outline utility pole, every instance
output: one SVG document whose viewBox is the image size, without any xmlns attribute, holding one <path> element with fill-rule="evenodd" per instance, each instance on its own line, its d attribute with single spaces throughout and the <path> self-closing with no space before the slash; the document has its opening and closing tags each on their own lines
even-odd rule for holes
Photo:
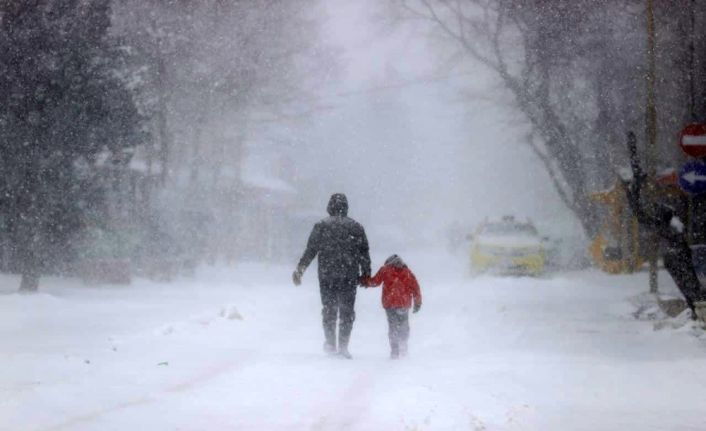
<svg viewBox="0 0 706 431">
<path fill-rule="evenodd" d="M 689 44 L 688 48 L 689 52 L 688 76 L 689 84 L 689 121 L 694 124 L 697 121 L 696 114 L 696 88 L 695 84 L 696 66 L 695 46 L 696 30 L 695 15 L 696 17 L 696 0 L 691 0 L 689 12 L 690 22 L 690 27 Z M 694 219 L 695 215 L 694 206 L 694 199 L 692 194 L 688 194 L 688 199 L 687 241 L 691 246 L 693 244 L 694 236 Z"/>
<path fill-rule="evenodd" d="M 690 24 L 689 47 L 688 45 L 689 55 L 688 75 L 689 77 L 689 113 L 691 122 L 697 122 L 696 113 L 696 88 L 695 84 L 696 66 L 695 43 L 696 35 L 696 0 L 691 0 L 689 12 Z"/>
<path fill-rule="evenodd" d="M 646 160 L 648 179 L 648 198 L 652 207 L 656 198 L 655 182 L 656 176 L 657 142 L 657 121 L 655 87 L 656 78 L 655 39 L 654 0 L 647 0 L 647 57 L 648 62 L 647 79 L 647 107 L 646 111 L 647 145 L 647 160 Z M 649 249 L 649 284 L 651 293 L 657 293 L 658 289 L 657 271 L 658 247 L 652 245 Z M 658 244 L 658 239 L 656 234 L 652 234 L 652 239 L 651 244 Z"/>
</svg>

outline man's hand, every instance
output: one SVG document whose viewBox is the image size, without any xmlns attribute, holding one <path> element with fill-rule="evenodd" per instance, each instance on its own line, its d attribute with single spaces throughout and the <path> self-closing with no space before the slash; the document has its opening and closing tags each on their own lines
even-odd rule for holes
<svg viewBox="0 0 706 431">
<path fill-rule="evenodd" d="M 415 303 L 414 307 L 413 308 L 413 313 L 417 313 L 420 309 L 421 307 L 421 303 Z"/>
<path fill-rule="evenodd" d="M 292 275 L 292 279 L 295 286 L 297 286 L 301 285 L 302 273 L 300 270 L 301 269 L 298 269 L 294 271 Z"/>
<path fill-rule="evenodd" d="M 370 287 L 369 286 L 369 283 L 370 277 L 365 276 L 361 276 L 360 278 L 359 276 L 358 284 L 363 287 L 366 288 Z"/>
</svg>

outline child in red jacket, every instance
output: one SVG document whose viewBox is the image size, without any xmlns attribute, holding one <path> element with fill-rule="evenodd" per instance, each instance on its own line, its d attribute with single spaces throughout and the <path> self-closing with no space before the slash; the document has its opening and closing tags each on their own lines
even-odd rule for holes
<svg viewBox="0 0 706 431">
<path fill-rule="evenodd" d="M 396 359 L 407 354 L 407 343 L 409 336 L 409 309 L 413 307 L 413 313 L 419 312 L 422 302 L 420 288 L 415 276 L 399 256 L 393 254 L 385 262 L 374 277 L 366 280 L 364 284 L 367 287 L 375 287 L 383 283 L 382 302 L 386 312 L 389 326 L 389 336 L 391 351 L 391 358 Z"/>
</svg>

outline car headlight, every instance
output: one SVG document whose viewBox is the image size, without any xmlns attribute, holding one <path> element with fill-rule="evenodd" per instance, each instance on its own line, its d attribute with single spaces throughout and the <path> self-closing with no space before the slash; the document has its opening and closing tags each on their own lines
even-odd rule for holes
<svg viewBox="0 0 706 431">
<path fill-rule="evenodd" d="M 478 252 L 488 255 L 495 256 L 504 256 L 508 255 L 508 251 L 506 248 L 494 246 L 482 245 L 478 245 L 477 248 Z"/>
<path fill-rule="evenodd" d="M 478 245 L 477 248 L 479 252 L 485 254 L 493 256 L 516 257 L 522 257 L 542 254 L 544 250 L 540 247 L 502 247 L 486 245 Z"/>
</svg>

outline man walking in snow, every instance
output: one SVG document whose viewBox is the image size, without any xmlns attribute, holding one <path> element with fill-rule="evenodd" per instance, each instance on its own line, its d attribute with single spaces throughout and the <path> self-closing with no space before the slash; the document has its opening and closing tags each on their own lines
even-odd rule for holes
<svg viewBox="0 0 706 431">
<path fill-rule="evenodd" d="M 300 285 L 302 274 L 318 254 L 318 273 L 322 306 L 323 327 L 325 336 L 324 351 L 330 354 L 338 353 L 343 357 L 352 359 L 348 349 L 348 345 L 355 316 L 354 310 L 356 290 L 362 279 L 367 279 L 371 273 L 368 241 L 362 225 L 347 216 L 348 210 L 348 201 L 343 193 L 332 194 L 327 207 L 328 217 L 315 224 L 311 233 L 305 250 L 293 275 L 294 285 Z M 338 346 L 336 346 L 336 324 L 338 316 Z"/>
</svg>

